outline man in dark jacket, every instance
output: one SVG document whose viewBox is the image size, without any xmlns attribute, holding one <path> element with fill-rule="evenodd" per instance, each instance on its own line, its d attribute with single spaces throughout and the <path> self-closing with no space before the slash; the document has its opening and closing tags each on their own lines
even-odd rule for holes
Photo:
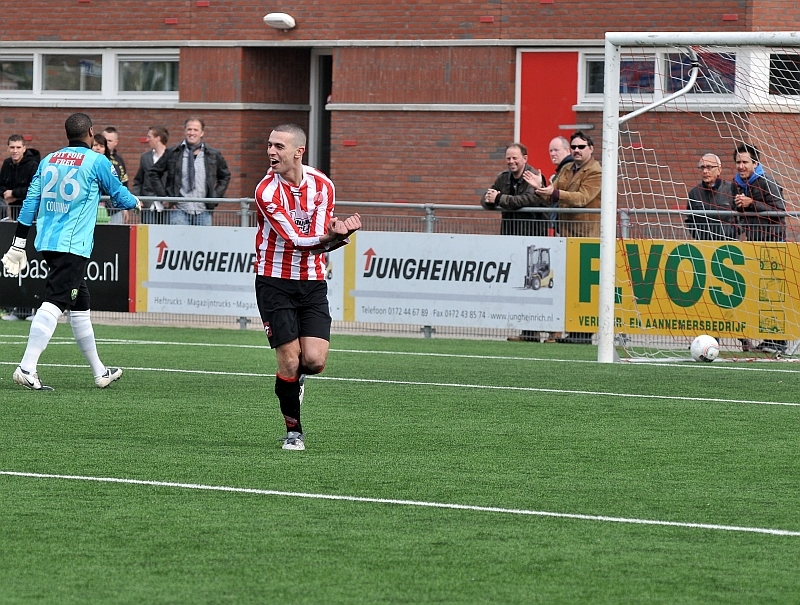
<svg viewBox="0 0 800 605">
<path fill-rule="evenodd" d="M 210 147 L 204 143 L 204 121 L 196 117 L 188 117 L 184 123 L 184 139 L 179 145 L 169 148 L 154 165 L 149 172 L 151 183 L 156 195 L 160 196 L 194 198 L 223 198 L 231 177 L 227 164 L 220 151 Z M 170 220 L 170 224 L 210 226 L 212 221 L 211 210 L 216 206 L 216 202 L 188 201 L 176 203 Z M 166 187 L 161 180 L 166 173 Z"/>
<path fill-rule="evenodd" d="M 16 220 L 28 191 L 28 188 L 37 169 L 41 158 L 39 151 L 32 149 L 27 149 L 24 138 L 18 134 L 13 134 L 7 139 L 9 158 L 5 159 L 0 170 L 0 219 L 7 219 Z M 24 308 L 15 308 L 2 315 L 2 320 L 13 321 L 32 316 L 32 309 Z"/>
<path fill-rule="evenodd" d="M 697 167 L 701 173 L 701 182 L 689 191 L 688 198 L 687 210 L 726 212 L 730 213 L 735 212 L 733 184 L 721 178 L 721 161 L 717 155 L 709 153 L 701 157 Z M 737 239 L 736 217 L 732 214 L 725 215 L 701 214 L 691 214 L 686 217 L 686 226 L 695 238 L 699 240 L 733 240 Z"/>
<path fill-rule="evenodd" d="M 748 241 L 767 241 L 778 242 L 785 241 L 785 217 L 781 214 L 766 217 L 763 213 L 785 213 L 785 202 L 782 196 L 782 189 L 772 176 L 766 174 L 759 160 L 759 152 L 754 146 L 744 143 L 738 146 L 733 155 L 737 170 L 737 174 L 734 179 L 734 204 L 740 214 L 739 223 Z M 787 344 L 786 340 L 765 339 L 755 348 L 769 354 L 779 355 L 786 352 Z"/>
<path fill-rule="evenodd" d="M 156 192 L 151 182 L 150 170 L 166 151 L 169 134 L 165 126 L 151 126 L 147 132 L 146 139 L 151 149 L 141 154 L 139 168 L 134 178 L 132 192 L 135 196 L 155 196 Z M 163 205 L 161 201 L 143 202 L 143 209 L 141 217 L 142 223 L 148 224 L 162 224 L 166 222 L 166 215 L 163 211 Z M 166 173 L 161 177 L 162 185 L 166 186 Z"/>
<path fill-rule="evenodd" d="M 537 196 L 532 186 L 523 179 L 523 173 L 527 171 L 535 175 L 542 185 L 546 185 L 546 179 L 539 171 L 527 164 L 527 148 L 520 143 L 514 143 L 507 148 L 505 157 L 508 168 L 497 176 L 492 187 L 487 190 L 481 200 L 482 206 L 486 209 L 502 208 L 501 235 L 547 236 L 548 218 L 547 214 L 516 212 L 522 208 L 547 206 L 548 202 Z"/>
<path fill-rule="evenodd" d="M 11 218 L 15 219 L 27 194 L 28 188 L 40 162 L 40 153 L 34 149 L 27 149 L 24 139 L 21 135 L 13 134 L 8 139 L 8 147 L 9 157 L 4 161 L 0 170 L 0 220 L 7 215 Z"/>
<path fill-rule="evenodd" d="M 772 176 L 767 175 L 759 161 L 759 151 L 750 144 L 740 144 L 733 156 L 738 171 L 734 181 L 735 207 L 741 213 L 739 221 L 748 241 L 785 241 L 785 217 L 781 215 L 766 216 L 762 213 L 785 212 L 785 204 L 782 194 L 782 189 Z"/>
</svg>

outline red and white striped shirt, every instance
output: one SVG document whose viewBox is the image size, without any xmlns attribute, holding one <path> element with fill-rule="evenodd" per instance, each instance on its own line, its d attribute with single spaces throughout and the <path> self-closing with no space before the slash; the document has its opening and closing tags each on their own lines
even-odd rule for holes
<svg viewBox="0 0 800 605">
<path fill-rule="evenodd" d="M 325 261 L 322 253 L 342 246 L 345 242 L 320 243 L 320 237 L 325 234 L 327 225 L 333 216 L 335 203 L 334 185 L 326 175 L 314 168 L 303 165 L 303 179 L 299 186 L 295 186 L 270 170 L 257 186 L 255 193 L 255 201 L 258 212 L 258 231 L 256 235 L 256 273 L 263 276 L 299 280 L 325 280 Z"/>
</svg>

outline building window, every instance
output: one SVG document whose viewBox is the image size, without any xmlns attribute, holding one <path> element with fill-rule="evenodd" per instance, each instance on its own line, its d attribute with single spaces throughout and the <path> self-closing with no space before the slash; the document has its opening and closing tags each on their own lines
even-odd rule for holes
<svg viewBox="0 0 800 605">
<path fill-rule="evenodd" d="M 800 55 L 786 54 L 770 54 L 769 93 L 773 95 L 789 95 L 793 96 L 800 95 Z"/>
<path fill-rule="evenodd" d="M 103 59 L 102 55 L 73 55 L 61 54 L 55 55 L 45 54 L 42 58 L 42 89 L 46 91 L 77 91 L 81 92 L 92 91 L 102 91 L 102 69 Z"/>
<path fill-rule="evenodd" d="M 586 64 L 586 94 L 603 94 L 604 88 L 604 60 L 589 60 Z"/>
<path fill-rule="evenodd" d="M 735 89 L 736 61 L 736 53 L 703 53 L 698 55 L 700 70 L 694 86 L 691 92 L 695 94 L 733 94 Z M 692 66 L 690 57 L 685 54 L 670 53 L 665 55 L 666 65 L 665 73 L 667 77 L 666 90 L 669 93 L 675 92 L 681 89 L 689 82 Z"/>
<path fill-rule="evenodd" d="M 178 59 L 168 60 L 154 60 L 137 58 L 119 57 L 119 92 L 167 92 L 178 91 Z"/>
<path fill-rule="evenodd" d="M 19 103 L 26 100 L 34 104 L 52 105 L 62 98 L 73 105 L 84 99 L 112 104 L 118 102 L 152 104 L 163 102 L 179 102 L 179 49 L 166 47 L 141 49 L 135 48 L 71 48 L 67 50 L 56 49 L 53 45 L 25 52 L 0 53 L 0 104 L 4 98 Z"/>
<path fill-rule="evenodd" d="M 12 58 L 3 58 L 0 62 L 0 91 L 33 91 L 33 58 L 22 58 L 18 59 Z"/>
<path fill-rule="evenodd" d="M 653 94 L 655 86 L 655 59 L 622 59 L 620 73 L 620 93 Z M 586 94 L 604 94 L 604 60 L 591 59 L 586 62 Z"/>
</svg>

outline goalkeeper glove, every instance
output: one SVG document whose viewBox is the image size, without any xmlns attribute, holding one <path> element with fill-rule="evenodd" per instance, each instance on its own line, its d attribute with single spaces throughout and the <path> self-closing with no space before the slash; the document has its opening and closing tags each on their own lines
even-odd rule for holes
<svg viewBox="0 0 800 605">
<path fill-rule="evenodd" d="M 27 258 L 25 250 L 26 242 L 25 238 L 14 237 L 13 242 L 11 247 L 3 257 L 2 262 L 7 272 L 13 276 L 17 276 L 27 265 Z"/>
</svg>

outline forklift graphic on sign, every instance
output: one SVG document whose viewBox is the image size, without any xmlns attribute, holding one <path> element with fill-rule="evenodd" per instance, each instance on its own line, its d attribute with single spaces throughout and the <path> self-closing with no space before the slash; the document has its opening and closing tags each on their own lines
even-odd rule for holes
<svg viewBox="0 0 800 605">
<path fill-rule="evenodd" d="M 551 268 L 550 257 L 550 249 L 537 247 L 533 245 L 527 248 L 527 270 L 523 288 L 537 290 L 544 286 L 550 288 L 554 287 L 553 273 Z"/>
</svg>

